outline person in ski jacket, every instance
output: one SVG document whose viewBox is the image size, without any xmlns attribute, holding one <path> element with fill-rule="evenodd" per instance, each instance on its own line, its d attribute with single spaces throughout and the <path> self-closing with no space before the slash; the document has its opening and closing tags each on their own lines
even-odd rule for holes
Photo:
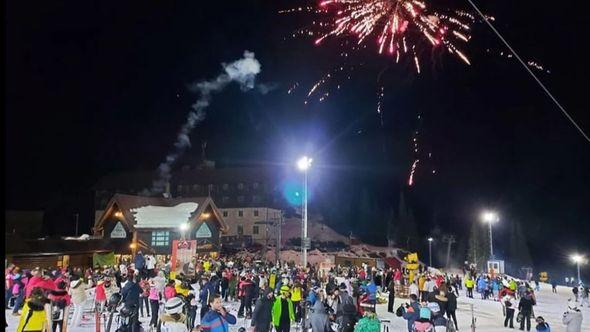
<svg viewBox="0 0 590 332">
<path fill-rule="evenodd" d="M 241 280 L 238 286 L 238 296 L 240 299 L 240 305 L 238 313 L 238 318 L 244 317 L 244 311 L 246 312 L 246 316 L 250 318 L 252 311 L 252 302 L 254 290 L 254 283 L 249 279 L 244 276 Z"/>
<path fill-rule="evenodd" d="M 174 280 L 170 280 L 166 286 L 164 290 L 164 296 L 165 300 L 168 300 L 176 296 L 176 290 L 174 286 L 175 281 Z"/>
<path fill-rule="evenodd" d="M 225 308 L 222 305 L 222 300 L 220 294 L 214 294 L 210 299 L 209 305 L 211 309 L 206 314 L 201 321 L 201 325 L 200 327 L 201 331 L 214 332 L 229 332 L 229 325 L 233 325 L 236 324 L 237 320 L 235 316 L 227 312 Z"/>
<path fill-rule="evenodd" d="M 321 301 L 317 301 L 312 308 L 309 316 L 308 327 L 312 329 L 312 332 L 328 332 L 332 331 L 329 318 L 325 307 Z"/>
<path fill-rule="evenodd" d="M 58 327 L 60 332 L 63 332 L 64 328 L 63 323 L 67 318 L 69 311 L 69 307 L 71 303 L 71 299 L 69 293 L 65 290 L 66 286 L 66 281 L 60 281 L 57 286 L 57 290 L 50 291 L 48 298 L 51 304 L 52 308 L 52 331 L 56 332 Z"/>
<path fill-rule="evenodd" d="M 78 328 L 83 317 L 83 307 L 85 302 L 87 298 L 86 291 L 86 285 L 81 278 L 71 281 L 69 291 L 74 309 L 74 311 L 70 325 L 70 328 Z"/>
<path fill-rule="evenodd" d="M 511 295 L 507 294 L 502 299 L 502 304 L 504 307 L 504 315 L 505 313 L 504 326 L 507 327 L 514 328 L 513 322 L 514 318 L 515 306 L 513 297 Z"/>
<path fill-rule="evenodd" d="M 551 332 L 550 326 L 549 325 L 544 319 L 541 315 L 536 318 L 536 322 L 537 324 L 535 328 L 536 328 L 536 332 Z"/>
<path fill-rule="evenodd" d="M 434 328 L 434 326 L 431 321 L 431 312 L 429 308 L 427 307 L 422 307 L 419 311 L 419 318 L 414 322 L 413 327 L 413 332 L 432 332 Z"/>
<path fill-rule="evenodd" d="M 464 282 L 467 292 L 467 297 L 472 298 L 473 298 L 473 290 L 475 282 L 471 276 L 467 276 L 469 277 L 466 277 Z"/>
<path fill-rule="evenodd" d="M 51 312 L 50 301 L 45 297 L 41 288 L 33 288 L 23 307 L 22 313 L 16 331 L 20 332 L 31 331 L 52 331 L 50 312 Z"/>
<path fill-rule="evenodd" d="M 141 273 L 145 267 L 146 265 L 145 259 L 142 252 L 140 250 L 135 257 L 134 261 L 135 269 Z"/>
<path fill-rule="evenodd" d="M 99 280 L 96 287 L 95 288 L 95 300 L 96 308 L 100 313 L 104 310 L 106 303 L 107 299 L 104 284 L 104 280 Z"/>
<path fill-rule="evenodd" d="M 161 326 L 161 332 L 189 332 L 186 322 L 186 316 L 183 312 L 184 303 L 182 299 L 178 297 L 174 297 L 166 301 L 164 308 L 164 313 L 160 316 Z M 156 315 L 155 313 L 152 314 Z"/>
<path fill-rule="evenodd" d="M 415 294 L 411 294 L 410 297 L 410 304 L 405 307 L 402 317 L 407 320 L 407 324 L 408 330 L 409 332 L 413 332 L 413 326 L 415 321 L 420 318 L 420 305 L 419 305 L 417 296 Z"/>
<path fill-rule="evenodd" d="M 251 325 L 254 329 L 255 332 L 269 332 L 272 321 L 272 310 L 274 294 L 273 290 L 268 287 L 265 291 L 263 296 L 258 300 L 255 308 L 252 315 Z"/>
<path fill-rule="evenodd" d="M 453 321 L 456 330 L 458 330 L 458 325 L 456 316 L 457 304 L 457 296 L 452 292 L 450 290 L 446 296 L 448 300 L 447 303 L 446 310 L 446 314 L 448 319 Z"/>
<path fill-rule="evenodd" d="M 566 328 L 566 332 L 581 332 L 581 329 L 583 318 L 582 312 L 578 309 L 576 305 L 571 299 L 568 304 L 568 310 L 563 314 L 562 321 Z"/>
<path fill-rule="evenodd" d="M 295 313 L 295 318 L 297 322 L 299 322 L 301 318 L 302 312 L 301 304 L 302 298 L 302 292 L 303 292 L 301 284 L 297 281 L 296 281 L 291 289 L 291 301 L 293 302 Z"/>
<path fill-rule="evenodd" d="M 522 315 L 523 318 L 520 323 L 520 329 L 523 330 L 526 322 L 527 331 L 530 331 L 531 325 L 531 318 L 533 310 L 533 305 L 536 304 L 534 300 L 530 291 L 526 291 L 520 300 L 518 307 L 519 311 Z"/>
<path fill-rule="evenodd" d="M 447 327 L 448 321 L 444 316 L 440 309 L 438 303 L 434 302 L 430 303 L 428 303 L 428 309 L 430 309 L 431 313 L 431 320 L 434 327 L 434 331 L 439 332 L 445 332 L 447 331 Z"/>
<path fill-rule="evenodd" d="M 338 332 L 353 332 L 356 324 L 359 318 L 358 312 L 353 304 L 347 303 L 343 305 L 342 311 L 342 315 L 336 318 L 336 322 L 338 327 Z M 391 282 L 395 282 L 392 279 Z"/>
<path fill-rule="evenodd" d="M 288 332 L 290 329 L 291 322 L 295 321 L 293 302 L 290 300 L 289 287 L 285 285 L 281 287 L 280 292 L 281 292 L 280 296 L 276 298 L 272 308 L 272 322 L 277 332 Z M 317 304 L 320 301 L 316 301 Z"/>
<path fill-rule="evenodd" d="M 153 278 L 149 280 L 149 295 L 148 297 L 152 314 L 149 326 L 157 326 L 159 310 L 160 306 L 160 302 L 162 299 L 162 295 L 156 284 L 155 280 Z"/>
</svg>

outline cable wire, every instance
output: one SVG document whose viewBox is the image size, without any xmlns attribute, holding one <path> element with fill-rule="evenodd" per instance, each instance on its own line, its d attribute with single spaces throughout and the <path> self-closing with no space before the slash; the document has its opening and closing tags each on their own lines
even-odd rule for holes
<svg viewBox="0 0 590 332">
<path fill-rule="evenodd" d="M 534 79 L 544 91 L 552 100 L 561 111 L 587 141 L 590 143 L 590 138 L 584 131 L 576 122 L 542 82 L 540 80 L 515 51 L 503 37 L 500 33 L 491 23 L 475 4 L 472 0 L 467 0 L 471 5 L 478 13 L 497 36 L 505 45 Z"/>
</svg>

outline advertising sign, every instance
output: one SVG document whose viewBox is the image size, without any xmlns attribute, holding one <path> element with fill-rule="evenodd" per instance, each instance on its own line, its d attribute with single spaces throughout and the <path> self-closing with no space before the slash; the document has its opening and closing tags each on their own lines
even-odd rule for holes
<svg viewBox="0 0 590 332">
<path fill-rule="evenodd" d="M 181 272 L 187 275 L 192 275 L 195 273 L 195 269 L 193 259 L 195 257 L 197 244 L 196 240 L 192 240 L 188 241 L 184 240 L 174 240 L 172 244 L 171 268 L 171 272 L 174 272 L 176 276 Z"/>
<path fill-rule="evenodd" d="M 111 232 L 110 237 L 113 238 L 126 238 L 127 236 L 127 234 L 121 222 L 118 222 L 115 226 Z"/>
<path fill-rule="evenodd" d="M 209 227 L 206 222 L 203 222 L 197 230 L 195 234 L 195 237 L 198 238 L 210 238 L 212 237 L 212 233 Z"/>
</svg>

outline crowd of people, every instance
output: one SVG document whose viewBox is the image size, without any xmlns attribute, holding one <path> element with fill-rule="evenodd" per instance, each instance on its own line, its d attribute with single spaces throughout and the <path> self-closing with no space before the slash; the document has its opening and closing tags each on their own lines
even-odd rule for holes
<svg viewBox="0 0 590 332">
<path fill-rule="evenodd" d="M 303 269 L 293 264 L 276 264 L 231 258 L 203 258 L 194 262 L 194 273 L 187 274 L 170 271 L 170 263 L 158 264 L 153 256 L 139 252 L 132 261 L 93 269 L 65 268 L 23 270 L 11 264 L 6 270 L 6 306 L 12 308 L 12 315 L 20 316 L 17 331 L 63 331 L 66 323 L 74 329 L 97 317 L 104 322 L 115 314 L 126 319 L 119 320 L 119 331 L 140 331 L 140 317 L 151 317 L 145 329 L 176 332 L 196 331 L 229 332 L 229 326 L 248 321 L 253 331 L 268 332 L 273 328 L 278 332 L 288 332 L 293 325 L 319 332 L 380 331 L 380 322 L 375 313 L 377 304 L 387 302 L 387 310 L 406 320 L 408 332 L 454 331 L 459 329 L 456 316 L 457 299 L 465 288 L 465 296 L 473 298 L 473 290 L 481 294 L 481 298 L 501 302 L 504 309 L 504 327 L 514 328 L 514 317 L 520 324 L 520 329 L 530 331 L 532 317 L 537 324 L 536 331 L 549 332 L 549 325 L 543 318 L 534 316 L 533 308 L 536 304 L 535 289 L 525 282 L 498 275 L 477 274 L 468 270 L 465 275 L 442 274 L 433 270 L 408 271 L 401 269 L 378 269 L 367 265 L 347 267 L 337 266 L 329 270 L 320 270 L 317 265 Z M 588 288 L 581 288 L 562 319 L 569 332 L 581 331 L 582 315 L 576 304 L 578 296 L 587 304 Z M 394 311 L 396 293 L 410 299 Z M 240 303 L 235 316 L 225 306 L 229 303 Z M 92 311 L 87 310 L 90 303 Z"/>
</svg>

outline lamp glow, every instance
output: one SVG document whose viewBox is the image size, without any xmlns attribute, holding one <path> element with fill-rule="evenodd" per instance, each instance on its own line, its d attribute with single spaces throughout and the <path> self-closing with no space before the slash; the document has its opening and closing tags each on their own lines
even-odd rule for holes
<svg viewBox="0 0 590 332">
<path fill-rule="evenodd" d="M 304 171 L 305 171 L 311 167 L 311 162 L 312 164 L 313 159 L 306 157 L 308 156 L 302 156 L 297 162 L 297 166 L 299 170 Z"/>
</svg>

